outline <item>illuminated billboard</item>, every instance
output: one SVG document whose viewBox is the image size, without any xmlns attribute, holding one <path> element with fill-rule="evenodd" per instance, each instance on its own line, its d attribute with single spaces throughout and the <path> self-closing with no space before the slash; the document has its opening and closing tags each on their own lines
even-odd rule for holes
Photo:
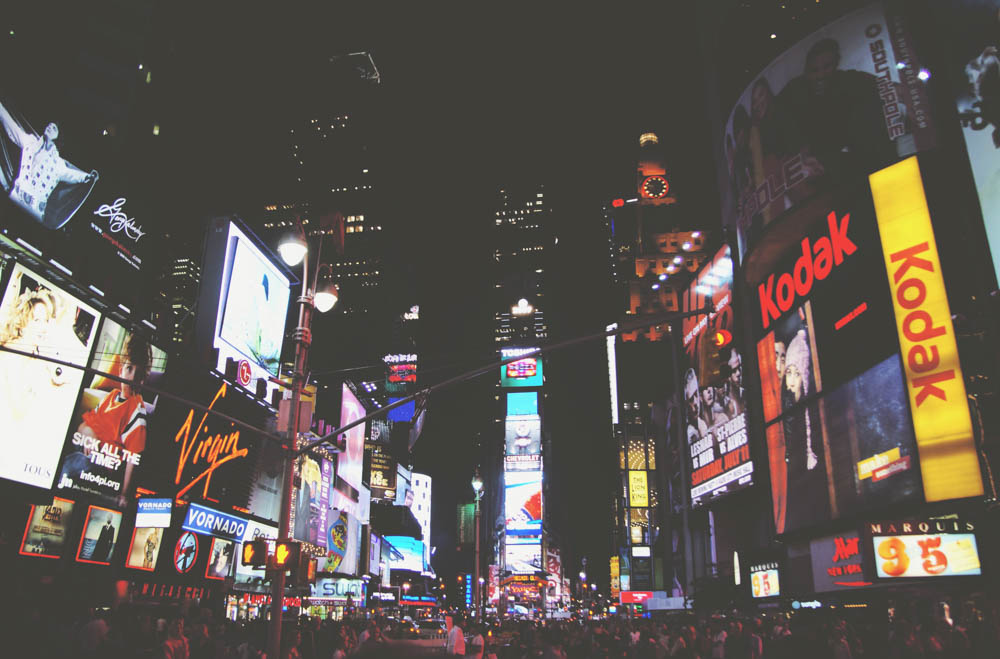
<svg viewBox="0 0 1000 659">
<path fill-rule="evenodd" d="M 541 419 L 536 415 L 519 417 L 507 417 L 505 421 L 505 456 L 526 456 L 541 455 Z"/>
<path fill-rule="evenodd" d="M 519 544 L 513 545 L 508 543 L 505 547 L 504 557 L 506 570 L 513 574 L 533 574 L 543 570 L 541 544 L 527 544 L 523 545 Z"/>
<path fill-rule="evenodd" d="M 536 535 L 541 533 L 542 525 L 542 471 L 525 471 L 523 472 L 506 472 L 504 476 L 505 486 L 505 491 L 504 495 L 506 520 L 505 527 L 507 535 Z"/>
<path fill-rule="evenodd" d="M 867 525 L 873 550 L 877 577 L 881 580 L 981 575 L 981 564 L 973 522 L 952 516 L 947 518 L 906 521 L 886 521 L 872 522 Z"/>
<path fill-rule="evenodd" d="M 220 374 L 225 372 L 228 359 L 234 359 L 244 369 L 249 369 L 249 389 L 255 390 L 257 381 L 266 382 L 267 398 L 279 386 L 270 379 L 278 376 L 289 298 L 290 280 L 278 262 L 249 230 L 228 218 L 219 218 L 210 223 L 203 261 L 202 287 L 198 302 L 197 339 L 202 350 L 218 350 L 218 358 L 214 366 Z"/>
<path fill-rule="evenodd" d="M 649 493 L 647 475 L 647 471 L 628 471 L 628 483 L 629 507 L 649 507 Z"/>
<path fill-rule="evenodd" d="M 50 505 L 32 505 L 19 551 L 21 555 L 48 558 L 60 558 L 64 550 L 74 507 L 73 501 L 58 497 L 54 497 Z"/>
<path fill-rule="evenodd" d="M 373 443 L 367 443 L 365 449 L 367 462 L 369 466 L 369 481 L 372 499 L 379 500 L 394 501 L 396 497 L 397 469 L 395 460 L 393 459 L 388 447 Z"/>
<path fill-rule="evenodd" d="M 325 572 L 332 572 L 349 575 L 356 575 L 361 565 L 361 525 L 356 517 L 344 511 L 330 510 L 325 542 L 327 553 L 319 558 L 318 571 Z"/>
<path fill-rule="evenodd" d="M 501 366 L 500 382 L 502 387 L 506 388 L 521 387 L 539 387 L 544 385 L 543 358 L 534 356 L 524 358 Z M 536 352 L 538 348 L 503 348 L 500 355 L 504 360 L 526 354 Z"/>
<path fill-rule="evenodd" d="M 0 478 L 47 489 L 53 485 L 63 444 L 84 375 L 83 371 L 12 352 L 0 351 L 0 424 L 4 428 L 0 448 L 4 457 L 0 464 Z M 96 336 L 99 312 L 17 263 L 11 269 L 0 303 L 0 346 L 28 354 L 49 357 L 80 366 L 86 366 Z"/>
<path fill-rule="evenodd" d="M 109 565 L 119 539 L 119 531 L 122 519 L 122 513 L 118 511 L 91 505 L 88 510 L 76 557 L 77 561 L 87 563 Z"/>
<path fill-rule="evenodd" d="M 341 482 L 357 491 L 361 492 L 364 457 L 365 429 L 364 424 L 358 424 L 344 433 L 346 440 L 346 450 L 337 454 L 336 480 L 338 484 L 334 488 L 331 505 L 339 510 L 347 510 L 358 516 L 360 512 L 356 501 L 339 490 Z M 366 411 L 346 382 L 342 386 L 341 414 L 339 428 L 366 416 Z"/>
<path fill-rule="evenodd" d="M 106 373 L 131 381 L 127 384 L 101 375 L 87 376 L 69 431 L 55 484 L 57 489 L 70 489 L 108 497 L 120 503 L 130 496 L 135 484 L 133 473 L 140 463 L 146 445 L 148 425 L 155 422 L 158 396 L 144 393 L 137 385 L 160 386 L 166 368 L 167 354 L 140 336 L 105 317 L 100 331 L 91 367 L 102 373 Z"/>
<path fill-rule="evenodd" d="M 232 573 L 233 566 L 236 561 L 237 549 L 235 543 L 231 540 L 222 539 L 217 537 L 213 537 L 210 549 L 208 562 L 206 566 L 206 578 L 212 579 L 223 580 L 229 577 Z"/>
<path fill-rule="evenodd" d="M 859 534 L 854 530 L 814 540 L 810 544 L 810 554 L 813 578 L 813 587 L 816 592 L 825 592 L 863 588 L 873 584 L 867 577 L 864 565 L 864 552 Z"/>
<path fill-rule="evenodd" d="M 126 567 L 154 572 L 163 540 L 163 527 L 135 527 L 126 560 Z"/>
<path fill-rule="evenodd" d="M 299 458 L 297 466 L 298 480 L 299 484 L 296 488 L 291 524 L 294 538 L 298 540 L 322 547 L 326 547 L 326 532 L 332 488 L 333 470 L 333 462 L 327 459 L 306 454 Z"/>
<path fill-rule="evenodd" d="M 752 484 L 753 464 L 751 460 L 746 425 L 746 400 L 743 379 L 743 363 L 742 346 L 731 339 L 737 334 L 732 303 L 733 287 L 733 263 L 729 246 L 723 246 L 698 274 L 683 295 L 682 306 L 685 312 L 711 307 L 711 313 L 687 317 L 682 320 L 685 371 L 683 385 L 686 419 L 686 433 L 690 464 L 690 489 L 692 506 L 702 505 Z M 729 337 L 730 344 L 720 348 L 715 339 L 720 334 Z"/>
<path fill-rule="evenodd" d="M 817 192 L 830 189 L 847 177 L 865 174 L 918 151 L 934 146 L 935 138 L 929 115 L 929 102 L 923 81 L 917 78 L 920 68 L 902 16 L 888 12 L 882 3 L 876 3 L 835 20 L 788 49 L 769 64 L 743 92 L 725 124 L 723 139 L 728 170 L 728 185 L 721 186 L 724 224 L 738 231 L 740 255 L 748 251 L 775 220 Z"/>
<path fill-rule="evenodd" d="M 418 356 L 414 353 L 400 353 L 398 354 L 388 354 L 383 357 L 386 372 L 385 379 L 385 388 L 387 392 L 397 394 L 406 392 L 408 386 L 416 385 L 418 366 L 417 362 Z"/>
<path fill-rule="evenodd" d="M 780 585 L 778 563 L 773 562 L 751 565 L 749 570 L 751 587 L 751 594 L 753 598 L 759 598 L 776 597 L 781 594 Z"/>
<path fill-rule="evenodd" d="M 420 539 L 406 536 L 385 536 L 385 541 L 390 544 L 395 551 L 391 553 L 388 563 L 389 570 L 406 570 L 416 572 L 423 572 L 425 568 L 424 559 L 424 545 Z"/>
<path fill-rule="evenodd" d="M 262 593 L 266 590 L 262 582 L 267 580 L 264 568 L 256 569 L 252 567 L 243 565 L 242 560 L 235 560 L 235 582 L 245 587 L 252 585 L 257 586 Z M 241 545 L 247 542 L 260 539 L 268 540 L 269 550 L 273 552 L 274 542 L 277 538 L 277 527 L 260 523 L 249 519 L 245 528 Z"/>
<path fill-rule="evenodd" d="M 507 404 L 506 416 L 534 416 L 538 415 L 538 393 L 533 391 L 531 392 L 511 392 L 506 394 Z"/>
</svg>

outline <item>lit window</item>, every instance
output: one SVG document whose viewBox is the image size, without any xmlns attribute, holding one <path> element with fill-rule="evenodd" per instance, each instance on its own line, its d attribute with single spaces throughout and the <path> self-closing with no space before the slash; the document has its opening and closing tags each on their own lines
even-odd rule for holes
<svg viewBox="0 0 1000 659">
<path fill-rule="evenodd" d="M 153 129 L 152 131 L 154 136 L 158 136 L 160 133 L 160 128 L 159 124 L 154 124 Z"/>
</svg>

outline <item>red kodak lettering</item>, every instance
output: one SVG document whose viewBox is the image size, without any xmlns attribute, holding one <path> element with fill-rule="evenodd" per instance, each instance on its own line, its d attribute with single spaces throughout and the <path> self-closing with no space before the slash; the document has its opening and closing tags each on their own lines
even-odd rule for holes
<svg viewBox="0 0 1000 659">
<path fill-rule="evenodd" d="M 816 280 L 822 280 L 829 276 L 834 266 L 842 264 L 845 258 L 857 251 L 857 247 L 848 236 L 850 217 L 849 213 L 838 220 L 835 212 L 830 212 L 827 218 L 828 236 L 819 237 L 813 244 L 808 237 L 801 241 L 801 255 L 796 261 L 791 272 L 769 275 L 766 281 L 758 285 L 758 294 L 763 329 L 767 329 L 772 321 L 777 319 L 794 306 L 797 298 L 807 296 Z"/>
<path fill-rule="evenodd" d="M 894 263 L 898 261 L 903 261 L 902 265 L 899 267 L 893 275 L 894 282 L 897 283 L 903 278 L 908 270 L 912 267 L 916 267 L 930 272 L 934 272 L 933 263 L 929 260 L 917 257 L 916 255 L 929 250 L 929 244 L 924 242 L 900 251 L 890 255 L 890 261 Z"/>
<path fill-rule="evenodd" d="M 927 397 L 932 395 L 946 402 L 947 398 L 945 392 L 935 385 L 937 383 L 953 379 L 955 378 L 954 369 L 912 379 L 913 386 L 919 389 L 915 398 L 917 407 L 921 405 Z"/>
</svg>

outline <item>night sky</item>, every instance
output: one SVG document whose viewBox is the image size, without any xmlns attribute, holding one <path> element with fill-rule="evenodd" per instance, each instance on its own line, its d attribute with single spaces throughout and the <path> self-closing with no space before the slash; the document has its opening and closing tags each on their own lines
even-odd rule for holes
<svg viewBox="0 0 1000 659">
<path fill-rule="evenodd" d="M 400 11 L 401 3 L 383 4 L 366 14 L 346 10 L 341 2 L 297 10 L 273 4 L 266 10 L 244 3 L 164 3 L 155 6 L 150 44 L 167 48 L 169 66 L 159 79 L 169 88 L 161 137 L 162 204 L 174 216 L 173 233 L 198 232 L 200 219 L 222 211 L 256 214 L 286 175 L 281 117 L 294 114 L 296 99 L 318 82 L 308 71 L 334 53 L 370 50 L 383 77 L 387 155 L 377 184 L 390 198 L 391 216 L 385 219 L 392 269 L 386 285 L 406 287 L 421 304 L 424 334 L 420 352 L 425 385 L 493 358 L 489 272 L 493 193 L 503 183 L 525 179 L 546 184 L 559 242 L 549 281 L 549 322 L 553 341 L 600 329 L 614 318 L 600 205 L 631 192 L 639 133 L 656 130 L 666 150 L 673 188 L 684 205 L 707 228 L 718 224 L 701 67 L 689 9 L 659 4 L 587 14 L 578 6 L 494 5 L 489 8 L 456 3 L 447 10 L 421 7 Z M 557 480 L 565 484 L 551 512 L 567 520 L 563 545 L 573 556 L 589 555 L 594 566 L 607 566 L 610 433 L 603 341 L 556 357 L 548 370 Z M 456 502 L 470 499 L 474 435 L 491 416 L 492 379 L 433 398 L 425 432 L 416 449 L 416 467 L 435 478 L 435 545 L 453 544 Z M 74 15 L 66 13 L 57 25 L 38 28 L 71 35 Z"/>
</svg>

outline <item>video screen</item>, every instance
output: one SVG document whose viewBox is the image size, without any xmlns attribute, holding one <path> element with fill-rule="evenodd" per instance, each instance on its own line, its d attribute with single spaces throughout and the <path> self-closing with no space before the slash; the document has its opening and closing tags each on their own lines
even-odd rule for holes
<svg viewBox="0 0 1000 659">
<path fill-rule="evenodd" d="M 537 392 L 513 392 L 507 394 L 507 416 L 538 416 L 538 396 Z"/>
<path fill-rule="evenodd" d="M 501 386 L 505 388 L 522 387 L 539 387 L 544 385 L 543 359 L 539 357 L 526 357 L 526 358 L 511 362 L 501 367 Z M 534 352 L 536 348 L 509 348 L 501 350 L 501 358 L 506 359 L 523 354 Z"/>
<path fill-rule="evenodd" d="M 507 417 L 505 421 L 505 456 L 526 456 L 541 455 L 541 421 L 539 416 L 535 415 L 520 417 Z"/>
<path fill-rule="evenodd" d="M 236 560 L 236 546 L 234 541 L 213 537 L 212 540 L 208 563 L 206 567 L 206 578 L 222 580 L 227 578 L 232 574 L 232 570 Z"/>
<path fill-rule="evenodd" d="M 525 545 L 515 545 L 507 544 L 505 547 L 505 561 L 506 569 L 513 574 L 533 574 L 543 570 L 541 550 L 541 544 Z"/>
<path fill-rule="evenodd" d="M 962 576 L 982 575 L 980 558 L 975 534 L 964 534 L 907 535 L 879 536 L 875 534 L 872 538 L 877 575 L 879 579 L 889 579 Z"/>
<path fill-rule="evenodd" d="M 47 506 L 33 505 L 29 514 L 28 520 L 22 540 L 19 553 L 26 556 L 50 558 L 60 558 L 64 550 L 74 507 L 74 501 L 54 496 L 52 504 Z"/>
<path fill-rule="evenodd" d="M 398 407 L 391 410 L 387 413 L 387 417 L 390 421 L 395 422 L 407 423 L 411 422 L 416 411 L 414 399 Z M 401 397 L 389 397 L 389 404 L 393 403 L 401 399 Z"/>
<path fill-rule="evenodd" d="M 339 573 L 349 575 L 357 575 L 361 562 L 361 526 L 356 517 L 345 512 L 332 511 L 327 532 L 326 542 L 327 554 L 319 560 L 318 571 Z"/>
<path fill-rule="evenodd" d="M 133 472 L 139 465 L 146 444 L 148 424 L 155 419 L 158 396 L 145 393 L 139 385 L 160 386 L 166 368 L 167 354 L 139 335 L 128 331 L 110 319 L 104 318 L 91 365 L 97 371 L 126 379 L 126 383 L 101 375 L 88 376 L 89 381 L 82 391 L 76 411 L 71 422 L 56 483 L 57 489 L 70 489 L 107 497 L 122 506 L 134 488 Z"/>
<path fill-rule="evenodd" d="M 232 255 L 232 264 L 228 280 L 224 285 L 219 337 L 241 355 L 273 376 L 278 376 L 289 296 L 289 280 L 236 226 L 231 224 L 230 247 Z"/>
<path fill-rule="evenodd" d="M 389 570 L 406 570 L 416 572 L 424 572 L 424 546 L 421 540 L 406 536 L 386 536 L 385 541 L 391 545 L 398 553 L 391 553 L 388 563 Z"/>
<path fill-rule="evenodd" d="M 126 567 L 154 572 L 163 540 L 163 528 L 157 527 L 150 528 L 146 527 L 135 527 L 126 562 Z"/>
<path fill-rule="evenodd" d="M 758 241 L 767 225 L 817 192 L 830 188 L 848 176 L 865 175 L 887 164 L 935 145 L 934 130 L 926 110 L 929 101 L 923 82 L 917 78 L 913 45 L 909 40 L 902 15 L 888 15 L 883 3 L 876 3 L 838 19 L 795 44 L 772 61 L 743 92 L 725 124 L 723 139 L 729 182 L 721 191 L 725 225 L 737 229 L 741 256 Z"/>
<path fill-rule="evenodd" d="M 753 598 L 760 598 L 775 597 L 781 595 L 779 577 L 779 573 L 776 565 L 772 564 L 766 566 L 754 566 L 750 568 L 751 588 L 751 593 Z"/>
<path fill-rule="evenodd" d="M 362 484 L 362 477 L 364 456 L 365 429 L 364 424 L 359 424 L 345 432 L 346 438 L 346 450 L 337 455 L 337 462 L 336 477 L 344 481 L 352 487 L 360 491 Z M 340 423 L 340 428 L 367 415 L 366 410 L 346 383 L 342 387 L 342 393 Z M 342 508 L 341 501 L 344 497 L 338 492 L 334 492 L 334 500 L 337 508 Z"/>
<path fill-rule="evenodd" d="M 47 489 L 53 486 L 63 444 L 84 375 L 83 371 L 24 355 L 0 350 L 0 418 L 4 431 L 0 443 L 4 458 L 0 463 L 0 478 Z M 32 355 L 48 357 L 86 367 L 95 336 L 99 317 L 98 312 L 19 264 L 14 264 L 0 304 L 0 346 Z"/>
<path fill-rule="evenodd" d="M 505 473 L 505 507 L 506 519 L 505 526 L 507 535 L 535 535 L 541 533 L 542 523 L 542 471 L 517 471 Z"/>
<path fill-rule="evenodd" d="M 122 517 L 121 512 L 97 506 L 91 505 L 88 510 L 87 517 L 84 524 L 84 531 L 78 549 L 76 560 L 80 562 L 110 565 L 113 554 L 118 540 Z"/>
</svg>

